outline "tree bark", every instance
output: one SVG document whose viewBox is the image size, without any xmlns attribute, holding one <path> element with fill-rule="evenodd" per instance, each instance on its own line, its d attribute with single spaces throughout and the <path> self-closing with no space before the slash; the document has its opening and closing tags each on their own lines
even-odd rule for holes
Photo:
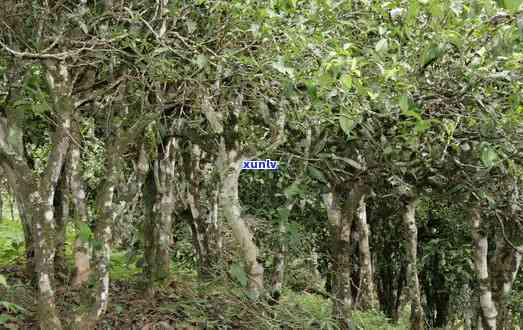
<svg viewBox="0 0 523 330">
<path fill-rule="evenodd" d="M 65 281 L 67 272 L 67 262 L 65 256 L 66 226 L 69 216 L 69 201 L 67 191 L 67 182 L 65 170 L 64 169 L 57 186 L 54 201 L 54 205 L 56 229 L 55 247 L 56 251 L 54 261 L 55 276 L 58 281 L 63 283 Z"/>
<path fill-rule="evenodd" d="M 359 299 L 358 303 L 360 308 L 364 310 L 370 310 L 377 307 L 377 298 L 374 284 L 372 262 L 369 240 L 370 235 L 369 232 L 369 228 L 367 220 L 366 203 L 366 195 L 362 193 L 358 202 L 358 206 L 356 220 L 356 227 L 359 234 L 359 238 L 358 242 L 359 246 L 360 276 L 360 286 Z"/>
<path fill-rule="evenodd" d="M 490 281 L 488 267 L 488 239 L 481 227 L 481 213 L 478 208 L 474 208 L 471 212 L 472 235 L 474 246 L 473 259 L 480 286 L 480 312 L 478 324 L 478 327 L 488 330 L 493 330 L 497 329 L 497 311 L 490 285 Z"/>
<path fill-rule="evenodd" d="M 73 287 L 79 287 L 87 281 L 91 272 L 90 261 L 90 247 L 89 242 L 79 234 L 83 227 L 89 228 L 89 223 L 86 200 L 86 193 L 80 170 L 80 149 L 78 145 L 80 138 L 77 130 L 75 137 L 77 142 L 72 145 L 70 155 L 70 190 L 75 208 L 75 223 L 76 235 L 74 243 L 74 270 L 72 282 Z"/>
<path fill-rule="evenodd" d="M 205 174 L 201 167 L 201 159 L 203 155 L 202 151 L 197 144 L 192 144 L 191 149 L 190 158 L 185 160 L 185 172 L 191 186 L 187 190 L 187 201 L 192 215 L 190 224 L 192 232 L 193 244 L 198 256 L 198 267 L 199 275 L 203 278 L 208 278 L 212 275 L 216 260 L 216 250 L 214 254 L 211 246 L 213 239 L 218 237 L 213 235 L 213 230 L 216 234 L 217 226 L 217 214 L 214 214 L 215 193 L 214 195 L 212 189 L 206 206 L 201 199 L 204 198 L 206 193 L 205 188 L 202 182 L 205 178 Z M 208 214 L 207 219 L 204 217 Z"/>
<path fill-rule="evenodd" d="M 171 259 L 170 255 L 172 240 L 172 227 L 175 202 L 174 182 L 175 178 L 175 156 L 178 148 L 176 139 L 172 138 L 161 148 L 163 149 L 159 153 L 159 158 L 155 163 L 155 179 L 158 187 L 157 191 L 158 201 L 159 219 L 157 228 L 158 232 L 158 246 L 156 250 L 156 279 L 161 280 L 168 278 L 170 273 Z"/>
<path fill-rule="evenodd" d="M 351 236 L 351 231 L 355 212 L 358 200 L 360 199 L 361 193 L 358 189 L 353 189 L 347 199 L 342 199 L 339 188 L 335 188 L 329 193 L 322 196 L 327 210 L 328 219 L 331 227 L 333 264 L 332 271 L 334 274 L 334 290 L 335 298 L 333 302 L 333 318 L 338 321 L 341 329 L 349 329 L 348 321 L 350 320 L 353 306 L 351 287 Z"/>
<path fill-rule="evenodd" d="M 510 312 L 507 305 L 507 300 L 509 296 L 520 266 L 522 257 L 520 253 L 507 243 L 503 237 L 499 235 L 496 241 L 496 250 L 494 260 L 492 264 L 492 276 L 491 283 L 493 291 L 493 299 L 495 303 L 498 314 L 497 317 L 497 325 L 498 329 L 511 329 L 510 322 Z M 517 248 L 521 250 L 522 246 Z"/>
<path fill-rule="evenodd" d="M 145 214 L 143 230 L 144 230 L 144 274 L 145 278 L 148 282 L 148 287 L 152 287 L 153 285 L 155 269 L 156 243 L 155 245 L 156 239 L 155 221 L 156 217 L 155 202 L 157 198 L 157 188 L 155 183 L 153 170 L 150 170 L 146 178 L 143 188 L 144 208 Z"/>
<path fill-rule="evenodd" d="M 169 277 L 171 264 L 171 258 L 170 254 L 172 242 L 172 235 L 173 215 L 175 207 L 175 193 L 174 189 L 176 164 L 175 156 L 178 149 L 176 139 L 172 138 L 163 145 L 159 146 L 158 159 L 153 161 L 153 165 L 146 177 L 143 191 L 145 211 L 144 236 L 144 253 L 145 265 L 144 272 L 148 287 L 148 291 L 153 289 L 155 281 L 163 280 Z"/>
<path fill-rule="evenodd" d="M 105 178 L 98 189 L 96 201 L 96 222 L 94 234 L 94 241 L 92 259 L 95 266 L 96 279 L 95 290 L 95 302 L 87 313 L 77 316 L 75 326 L 78 329 L 94 329 L 99 318 L 106 312 L 109 300 L 109 286 L 110 280 L 109 273 L 109 269 L 111 253 L 112 231 L 113 219 L 114 215 L 113 208 L 113 204 L 115 189 L 118 178 L 117 167 L 117 163 L 122 154 L 125 143 L 122 139 L 122 132 L 118 131 L 112 143 L 108 144 L 105 153 Z"/>
<path fill-rule="evenodd" d="M 294 203 L 290 202 L 280 211 L 280 219 L 278 227 L 279 241 L 278 250 L 274 258 L 274 267 L 271 282 L 271 298 L 270 303 L 274 305 L 278 303 L 281 296 L 282 291 L 283 287 L 285 270 L 285 259 L 287 252 L 287 246 L 286 242 L 287 238 L 287 234 L 288 220 L 289 214 L 293 208 Z"/>
<path fill-rule="evenodd" d="M 421 293 L 418 275 L 417 258 L 417 229 L 415 216 L 416 206 L 416 196 L 403 196 L 404 198 L 403 202 L 402 219 L 404 230 L 405 239 L 408 264 L 407 267 L 407 278 L 409 298 L 411 305 L 411 323 L 410 328 L 414 330 L 420 330 L 425 328 L 423 308 L 421 302 Z"/>
<path fill-rule="evenodd" d="M 222 185 L 220 193 L 220 202 L 224 217 L 231 227 L 235 240 L 239 243 L 245 264 L 245 271 L 248 277 L 248 281 L 247 288 L 249 296 L 253 299 L 257 299 L 260 295 L 263 289 L 263 276 L 264 270 L 262 265 L 258 261 L 258 249 L 253 240 L 253 236 L 249 229 L 241 217 L 241 211 L 238 193 L 238 181 L 241 169 L 242 159 L 235 150 L 224 151 L 225 153 L 226 165 L 222 181 Z"/>
</svg>

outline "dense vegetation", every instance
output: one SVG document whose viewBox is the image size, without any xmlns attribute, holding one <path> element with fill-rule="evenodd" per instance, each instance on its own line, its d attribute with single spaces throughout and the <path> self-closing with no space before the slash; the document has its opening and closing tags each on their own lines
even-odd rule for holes
<svg viewBox="0 0 523 330">
<path fill-rule="evenodd" d="M 397 0 L 393 1 L 307 0 L 179 0 L 79 0 L 3 0 L 0 9 L 0 328 L 83 329 L 274 329 L 443 329 L 521 329 L 523 320 L 523 278 L 519 270 L 523 254 L 523 6 L 521 0 Z M 277 170 L 241 169 L 248 160 L 278 161 Z"/>
</svg>

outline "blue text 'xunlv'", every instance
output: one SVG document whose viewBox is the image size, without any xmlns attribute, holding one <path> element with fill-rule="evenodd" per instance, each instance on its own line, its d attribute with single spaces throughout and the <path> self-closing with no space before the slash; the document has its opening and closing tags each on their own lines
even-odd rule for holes
<svg viewBox="0 0 523 330">
<path fill-rule="evenodd" d="M 257 170 L 264 169 L 277 170 L 278 168 L 278 162 L 276 161 L 272 161 L 269 159 L 265 159 L 267 160 L 262 160 L 256 161 L 258 160 L 253 160 L 243 161 L 242 165 L 242 169 L 249 170 Z"/>
</svg>

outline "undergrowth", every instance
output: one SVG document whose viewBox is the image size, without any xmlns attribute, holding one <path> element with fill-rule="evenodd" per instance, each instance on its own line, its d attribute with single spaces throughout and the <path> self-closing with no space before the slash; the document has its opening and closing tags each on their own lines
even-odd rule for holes
<svg viewBox="0 0 523 330">
<path fill-rule="evenodd" d="M 184 264 L 173 263 L 171 280 L 162 284 L 157 288 L 154 298 L 146 299 L 141 286 L 141 268 L 137 266 L 136 258 L 130 259 L 125 251 L 114 250 L 111 261 L 111 298 L 107 313 L 100 323 L 99 329 L 153 329 L 167 324 L 176 329 L 193 329 L 197 328 L 220 329 L 278 329 L 337 329 L 336 323 L 331 317 L 331 301 L 319 295 L 285 289 L 278 305 L 272 306 L 266 303 L 249 299 L 237 282 L 227 276 L 221 276 L 214 280 L 203 281 L 199 279 L 195 271 Z M 15 329 L 26 329 L 35 327 L 34 310 L 34 291 L 24 276 L 23 267 L 23 236 L 21 223 L 4 219 L 0 225 L 0 328 Z M 406 329 L 405 323 L 393 327 L 380 312 L 355 312 L 353 316 L 353 325 L 359 329 L 385 330 Z M 78 310 L 81 299 L 78 292 L 57 289 L 57 298 L 63 319 L 71 321 L 74 310 Z M 66 254 L 70 267 L 72 264 L 72 244 L 74 237 L 74 230 L 69 225 L 67 232 Z"/>
</svg>

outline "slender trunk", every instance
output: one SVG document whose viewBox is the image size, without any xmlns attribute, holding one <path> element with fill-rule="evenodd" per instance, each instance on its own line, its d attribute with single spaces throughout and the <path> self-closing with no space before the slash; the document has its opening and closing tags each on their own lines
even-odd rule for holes
<svg viewBox="0 0 523 330">
<path fill-rule="evenodd" d="M 198 267 L 199 275 L 203 278 L 209 278 L 213 275 L 220 250 L 219 243 L 215 240 L 220 239 L 219 234 L 217 211 L 217 193 L 212 184 L 212 174 L 208 176 L 208 172 L 201 168 L 201 159 L 205 154 L 197 144 L 192 144 L 190 158 L 185 159 L 184 164 L 185 172 L 190 184 L 186 198 L 192 215 L 190 223 L 192 234 L 193 244 L 198 256 Z M 207 203 L 201 201 L 207 199 Z"/>
<path fill-rule="evenodd" d="M 155 280 L 164 280 L 169 277 L 171 264 L 171 258 L 170 254 L 172 242 L 172 229 L 175 200 L 174 184 L 175 178 L 175 153 L 177 149 L 176 141 L 172 139 L 165 144 L 159 147 L 159 160 L 155 160 L 146 178 L 143 188 L 144 204 L 146 213 L 144 225 L 144 252 L 145 266 L 144 271 L 147 282 L 148 290 L 153 289 Z M 152 290 L 148 292 L 152 295 Z"/>
<path fill-rule="evenodd" d="M 263 276 L 264 270 L 262 265 L 258 261 L 258 249 L 253 240 L 253 235 L 241 217 L 241 211 L 238 193 L 238 181 L 241 169 L 241 163 L 242 159 L 238 159 L 236 152 L 233 150 L 227 152 L 226 156 L 228 160 L 223 179 L 223 183 L 220 194 L 220 202 L 224 217 L 231 227 L 235 240 L 239 243 L 245 264 L 245 271 L 248 277 L 248 282 L 247 289 L 250 297 L 257 300 L 263 289 Z"/>
<path fill-rule="evenodd" d="M 189 189 L 193 190 L 188 195 L 189 204 L 191 212 L 191 226 L 193 245 L 196 250 L 198 258 L 198 270 L 201 278 L 208 278 L 211 274 L 210 248 L 204 221 L 203 221 L 201 212 L 198 206 L 199 204 L 198 200 L 199 198 L 199 192 L 195 186 Z"/>
<path fill-rule="evenodd" d="M 295 203 L 288 203 L 284 208 L 280 210 L 280 219 L 278 229 L 279 238 L 278 239 L 278 251 L 275 256 L 274 261 L 274 267 L 271 282 L 271 304 L 277 304 L 279 301 L 282 292 L 284 280 L 285 266 L 285 259 L 287 251 L 287 237 L 288 218 L 291 211 Z"/>
<path fill-rule="evenodd" d="M 219 195 L 218 191 L 213 191 L 211 195 L 212 207 L 209 216 L 209 222 L 211 223 L 211 227 L 212 239 L 210 240 L 211 246 L 213 246 L 212 250 L 214 250 L 217 256 L 220 256 L 223 248 L 223 236 L 221 232 L 220 227 L 218 212 L 219 199 Z"/>
<path fill-rule="evenodd" d="M 496 319 L 498 314 L 493 297 L 490 285 L 490 281 L 488 269 L 488 239 L 481 228 L 481 214 L 479 208 L 474 208 L 471 215 L 472 233 L 474 247 L 473 258 L 480 286 L 480 312 L 478 324 L 478 327 L 488 330 L 493 330 L 497 329 Z"/>
<path fill-rule="evenodd" d="M 171 260 L 170 254 L 172 241 L 172 230 L 173 216 L 175 204 L 174 188 L 175 172 L 175 154 L 178 148 L 177 143 L 172 137 L 165 146 L 162 146 L 162 152 L 159 153 L 160 157 L 155 168 L 155 175 L 158 186 L 158 192 L 159 202 L 158 200 L 159 219 L 157 228 L 158 232 L 158 243 L 156 259 L 157 268 L 156 271 L 156 278 L 162 280 L 169 277 L 170 272 Z"/>
<path fill-rule="evenodd" d="M 94 239 L 96 243 L 93 246 L 93 252 L 92 259 L 95 266 L 96 280 L 95 291 L 95 302 L 87 314 L 79 315 L 76 319 L 75 329 L 94 329 L 99 318 L 106 312 L 109 300 L 109 270 L 111 251 L 113 213 L 113 203 L 115 188 L 117 180 L 117 170 L 116 166 L 118 158 L 121 157 L 122 151 L 120 147 L 122 143 L 117 134 L 116 141 L 106 149 L 106 157 L 105 172 L 106 176 L 97 193 L 96 205 L 97 209 L 96 215 L 96 224 L 94 234 Z"/>
<path fill-rule="evenodd" d="M 417 229 L 415 216 L 416 206 L 416 198 L 413 196 L 405 196 L 402 218 L 405 238 L 408 264 L 407 265 L 407 280 L 409 291 L 409 298 L 411 306 L 411 324 L 410 328 L 414 330 L 425 329 L 424 320 L 424 314 L 421 302 L 421 295 L 417 265 Z"/>
<path fill-rule="evenodd" d="M 87 281 L 91 272 L 90 263 L 90 250 L 89 241 L 79 233 L 86 226 L 88 229 L 89 224 L 86 200 L 86 193 L 80 170 L 80 149 L 78 144 L 80 140 L 78 134 L 76 134 L 76 139 L 77 143 L 73 144 L 70 156 L 70 191 L 72 196 L 72 200 L 75 207 L 74 222 L 75 228 L 77 232 L 74 243 L 74 265 L 75 267 L 72 282 L 73 287 L 79 287 Z"/>
<path fill-rule="evenodd" d="M 143 187 L 143 193 L 145 217 L 143 226 L 144 236 L 144 275 L 148 289 L 153 287 L 155 267 L 156 246 L 157 248 L 155 232 L 157 232 L 155 228 L 156 224 L 156 215 L 155 204 L 157 197 L 157 188 L 155 183 L 153 170 L 151 169 L 147 175 Z"/>
<path fill-rule="evenodd" d="M 334 287 L 335 299 L 333 303 L 333 315 L 334 319 L 338 320 L 341 329 L 349 329 L 348 321 L 352 313 L 351 272 L 351 231 L 356 203 L 359 198 L 360 192 L 355 188 L 350 195 L 350 200 L 342 200 L 340 192 L 333 188 L 333 191 L 323 196 L 332 233 L 332 248 L 333 260 L 332 271 L 334 275 Z"/>
<path fill-rule="evenodd" d="M 67 262 L 65 258 L 66 227 L 69 216 L 69 201 L 68 196 L 66 193 L 66 176 L 63 172 L 59 182 L 55 194 L 54 203 L 56 230 L 55 247 L 56 251 L 54 261 L 55 277 L 61 282 L 65 282 L 67 271 Z"/>
<path fill-rule="evenodd" d="M 510 329 L 510 321 L 511 317 L 507 302 L 521 263 L 522 255 L 506 242 L 504 238 L 499 234 L 496 243 L 496 250 L 493 264 L 492 277 L 491 283 L 493 291 L 493 299 L 495 303 L 498 314 L 497 317 L 497 325 L 498 329 Z M 519 247 L 520 251 L 523 248 Z"/>
<path fill-rule="evenodd" d="M 356 220 L 356 227 L 359 234 L 359 238 L 358 242 L 359 246 L 360 276 L 360 283 L 359 304 L 362 309 L 365 310 L 373 309 L 377 307 L 377 299 L 375 291 L 373 275 L 372 262 L 369 240 L 369 227 L 367 222 L 366 201 L 366 195 L 361 193 L 361 197 L 358 202 L 358 206 Z"/>
</svg>

